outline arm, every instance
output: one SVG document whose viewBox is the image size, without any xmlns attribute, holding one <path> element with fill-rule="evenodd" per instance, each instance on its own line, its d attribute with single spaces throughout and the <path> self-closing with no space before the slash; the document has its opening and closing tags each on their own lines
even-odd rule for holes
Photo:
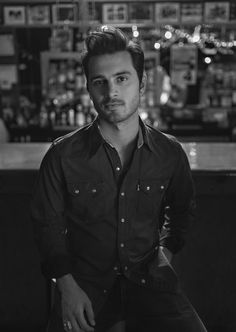
<svg viewBox="0 0 236 332">
<path fill-rule="evenodd" d="M 87 295 L 78 285 L 71 274 L 72 270 L 72 265 L 67 247 L 66 228 L 66 221 L 64 216 L 66 187 L 61 163 L 61 159 L 56 147 L 52 147 L 45 156 L 42 162 L 31 205 L 31 214 L 35 232 L 35 236 L 41 257 L 42 269 L 45 276 L 50 279 L 56 279 L 59 290 L 61 293 L 61 298 L 62 314 L 63 320 L 69 320 L 71 323 L 75 332 L 79 332 L 81 327 L 85 331 L 93 331 L 94 319 L 92 305 Z"/>
<path fill-rule="evenodd" d="M 59 277 L 63 275 L 71 272 L 71 266 L 70 257 L 66 247 L 66 224 L 64 216 L 65 194 L 65 185 L 60 156 L 55 147 L 51 147 L 45 156 L 41 164 L 31 204 L 31 216 L 33 223 L 36 242 L 38 246 L 41 258 L 42 270 L 45 277 L 50 279 Z"/>
<path fill-rule="evenodd" d="M 193 219 L 195 206 L 194 189 L 190 166 L 186 155 L 179 143 L 177 143 L 179 150 L 179 157 L 171 180 L 166 194 L 166 205 L 164 217 L 164 223 L 162 228 L 160 241 L 160 245 L 168 249 L 172 254 L 176 253 L 184 246 L 185 242 L 186 233 L 190 223 Z"/>
</svg>

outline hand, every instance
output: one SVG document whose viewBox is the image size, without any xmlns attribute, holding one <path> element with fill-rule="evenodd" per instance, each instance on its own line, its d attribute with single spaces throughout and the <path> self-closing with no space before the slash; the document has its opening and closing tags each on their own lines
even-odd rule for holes
<svg viewBox="0 0 236 332">
<path fill-rule="evenodd" d="M 59 289 L 61 293 L 61 300 L 62 310 L 63 324 L 66 331 L 80 332 L 84 331 L 86 332 L 90 332 L 94 331 L 95 322 L 94 318 L 94 314 L 91 302 L 87 295 L 79 286 L 71 275 L 67 273 L 67 275 L 57 279 L 57 284 Z"/>
</svg>

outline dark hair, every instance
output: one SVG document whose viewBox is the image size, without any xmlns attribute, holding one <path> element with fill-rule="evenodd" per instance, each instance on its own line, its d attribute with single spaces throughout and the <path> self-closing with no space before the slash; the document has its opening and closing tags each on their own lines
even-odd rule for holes
<svg viewBox="0 0 236 332">
<path fill-rule="evenodd" d="M 133 65 L 137 73 L 140 84 L 143 76 L 144 66 L 144 54 L 142 49 L 139 44 L 129 40 L 127 36 L 119 29 L 111 26 L 103 26 L 94 31 L 90 32 L 85 41 L 86 49 L 82 57 L 82 64 L 86 78 L 88 79 L 89 65 L 89 59 L 93 56 L 101 55 L 106 54 L 110 54 L 121 51 L 128 51 L 131 56 Z"/>
</svg>

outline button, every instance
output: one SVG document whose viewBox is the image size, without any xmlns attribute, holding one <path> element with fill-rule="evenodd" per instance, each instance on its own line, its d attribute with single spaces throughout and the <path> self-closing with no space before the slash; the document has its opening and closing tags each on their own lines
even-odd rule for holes
<svg viewBox="0 0 236 332">
<path fill-rule="evenodd" d="M 119 270 L 118 269 L 118 267 L 116 266 L 112 269 L 115 271 Z"/>
<path fill-rule="evenodd" d="M 120 246 L 121 247 L 123 248 L 124 247 L 124 243 L 121 243 Z"/>
<path fill-rule="evenodd" d="M 104 288 L 103 293 L 107 293 L 107 290 L 105 289 Z"/>
<path fill-rule="evenodd" d="M 128 267 L 126 266 L 124 266 L 124 270 L 127 271 L 128 269 Z"/>
<path fill-rule="evenodd" d="M 96 193 L 97 191 L 96 187 L 95 189 L 94 187 L 92 190 L 92 193 Z"/>
<path fill-rule="evenodd" d="M 125 219 L 123 218 L 121 218 L 121 222 L 124 223 L 125 221 Z"/>
<path fill-rule="evenodd" d="M 75 189 L 74 192 L 75 194 L 79 194 L 80 190 L 79 189 Z"/>
<path fill-rule="evenodd" d="M 158 246 L 157 246 L 153 249 L 158 250 Z"/>
<path fill-rule="evenodd" d="M 160 188 L 162 191 L 164 188 L 164 186 L 162 184 Z"/>
<path fill-rule="evenodd" d="M 125 196 L 125 193 L 123 192 L 121 192 L 121 196 Z"/>
<path fill-rule="evenodd" d="M 141 279 L 141 283 L 144 284 L 146 283 L 146 280 L 145 279 Z"/>
<path fill-rule="evenodd" d="M 120 171 L 120 167 L 116 167 L 116 171 Z"/>
<path fill-rule="evenodd" d="M 148 191 L 152 188 L 149 186 L 147 186 L 146 189 Z"/>
</svg>

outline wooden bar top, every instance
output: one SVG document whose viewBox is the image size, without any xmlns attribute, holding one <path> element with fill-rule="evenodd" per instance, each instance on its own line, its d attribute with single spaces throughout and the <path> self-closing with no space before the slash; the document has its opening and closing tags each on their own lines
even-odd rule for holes
<svg viewBox="0 0 236 332">
<path fill-rule="evenodd" d="M 182 145 L 187 154 L 192 171 L 225 171 L 236 172 L 236 143 L 213 143 L 194 142 L 190 143 L 182 143 Z M 51 143 L 7 143 L 5 144 L 0 144 L 0 170 L 38 170 L 42 159 L 49 147 Z"/>
</svg>

